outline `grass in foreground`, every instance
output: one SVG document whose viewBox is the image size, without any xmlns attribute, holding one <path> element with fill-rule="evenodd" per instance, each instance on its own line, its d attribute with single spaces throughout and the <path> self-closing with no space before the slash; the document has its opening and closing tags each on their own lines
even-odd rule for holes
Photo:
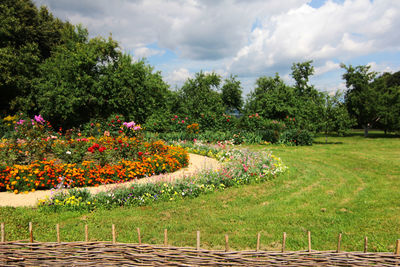
<svg viewBox="0 0 400 267">
<path fill-rule="evenodd" d="M 393 251 L 396 238 L 400 238 L 400 138 L 382 138 L 372 133 L 372 138 L 364 138 L 357 134 L 350 137 L 329 137 L 326 145 L 324 137 L 317 138 L 317 144 L 311 147 L 249 146 L 253 150 L 272 149 L 275 155 L 279 156 L 289 168 L 288 172 L 272 181 L 260 184 L 238 187 L 182 201 L 158 203 L 151 206 L 135 208 L 120 208 L 112 210 L 100 210 L 90 213 L 67 212 L 63 213 L 40 213 L 34 209 L 22 208 L 0 208 L 0 222 L 6 222 L 7 240 L 28 239 L 28 221 L 34 222 L 35 240 L 42 241 L 56 241 L 55 224 L 60 223 L 62 241 L 73 241 L 84 240 L 84 224 L 89 224 L 89 236 L 91 240 L 111 240 L 111 224 L 116 224 L 118 242 L 137 242 L 136 228 L 140 226 L 142 234 L 142 243 L 163 244 L 163 229 L 168 228 L 169 244 L 176 246 L 196 246 L 196 230 L 201 230 L 201 243 L 204 248 L 222 249 L 224 245 L 224 235 L 228 233 L 231 249 L 254 249 L 256 245 L 256 233 L 261 231 L 262 250 L 279 250 L 283 231 L 287 233 L 287 250 L 301 250 L 307 248 L 307 230 L 312 231 L 312 248 L 319 250 L 332 250 L 336 248 L 337 233 L 343 233 L 342 248 L 348 251 L 362 250 L 364 235 L 369 237 L 369 251 Z"/>
</svg>

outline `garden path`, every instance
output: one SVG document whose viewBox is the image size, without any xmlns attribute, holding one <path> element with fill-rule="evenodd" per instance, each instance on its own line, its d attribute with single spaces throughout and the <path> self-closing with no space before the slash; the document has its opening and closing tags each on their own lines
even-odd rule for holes
<svg viewBox="0 0 400 267">
<path fill-rule="evenodd" d="M 153 176 L 136 180 L 129 182 L 118 184 L 112 184 L 104 185 L 96 187 L 86 187 L 90 192 L 95 194 L 102 191 L 106 191 L 118 187 L 126 187 L 136 183 L 142 183 L 164 181 L 168 181 L 168 182 L 187 176 L 192 175 L 200 170 L 209 169 L 216 169 L 221 165 L 217 160 L 207 157 L 194 154 L 189 154 L 189 166 L 181 169 L 173 173 L 158 175 Z M 41 191 L 30 192 L 27 194 L 22 193 L 16 194 L 9 192 L 0 192 L 0 206 L 7 206 L 18 207 L 27 206 L 31 207 L 36 205 L 39 199 L 43 199 L 47 196 L 51 196 L 56 191 L 52 190 L 39 190 Z"/>
</svg>

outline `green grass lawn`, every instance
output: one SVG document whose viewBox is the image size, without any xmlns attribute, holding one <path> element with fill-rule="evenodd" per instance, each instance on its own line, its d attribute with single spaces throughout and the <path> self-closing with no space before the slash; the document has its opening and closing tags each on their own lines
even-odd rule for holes
<svg viewBox="0 0 400 267">
<path fill-rule="evenodd" d="M 253 150 L 271 149 L 275 155 L 281 157 L 289 169 L 286 173 L 269 182 L 228 189 L 196 198 L 155 204 L 145 207 L 120 208 L 112 210 L 100 210 L 90 213 L 67 212 L 63 213 L 43 213 L 29 208 L 0 208 L 0 222 L 6 222 L 7 240 L 28 239 L 28 221 L 34 222 L 35 239 L 39 241 L 56 241 L 55 224 L 60 223 L 62 241 L 73 241 L 84 240 L 84 224 L 89 224 L 89 236 L 91 240 L 111 240 L 111 224 L 116 224 L 117 240 L 121 242 L 137 242 L 136 228 L 141 227 L 142 242 L 154 244 L 163 244 L 163 229 L 168 228 L 169 244 L 176 246 L 196 246 L 196 230 L 201 230 L 201 243 L 204 248 L 222 249 L 224 245 L 224 235 L 228 233 L 231 249 L 255 249 L 257 232 L 261 232 L 261 249 L 266 250 L 280 250 L 283 231 L 287 233 L 287 250 L 302 250 L 307 248 L 307 230 L 312 232 L 312 248 L 319 250 L 335 250 L 339 232 L 343 234 L 342 249 L 349 251 L 359 251 L 363 249 L 364 236 L 368 237 L 370 251 L 393 251 L 396 239 L 400 239 L 400 138 L 384 138 L 378 133 L 371 133 L 371 138 L 363 138 L 361 133 L 355 133 L 349 137 L 328 137 L 328 144 L 325 144 L 325 137 L 318 137 L 314 145 L 309 147 L 249 146 Z"/>
</svg>

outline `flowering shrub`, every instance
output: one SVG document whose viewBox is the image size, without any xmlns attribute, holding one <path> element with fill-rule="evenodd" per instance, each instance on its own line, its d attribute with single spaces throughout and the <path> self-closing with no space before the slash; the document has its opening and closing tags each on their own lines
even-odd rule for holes
<svg viewBox="0 0 400 267">
<path fill-rule="evenodd" d="M 187 177 L 183 177 L 175 182 L 171 183 L 162 182 L 154 183 L 137 184 L 129 188 L 119 188 L 106 192 L 102 192 L 94 195 L 85 190 L 62 192 L 39 202 L 39 209 L 55 211 L 62 210 L 92 210 L 96 208 L 110 208 L 118 206 L 139 206 L 148 205 L 154 202 L 161 201 L 173 201 L 178 199 L 191 198 L 218 190 L 223 190 L 229 187 L 262 182 L 273 178 L 286 170 L 281 160 L 270 153 L 261 152 L 261 153 L 235 149 L 231 147 L 231 143 L 221 143 L 209 146 L 200 142 L 195 142 L 191 144 L 182 141 L 181 145 L 193 152 L 197 152 L 218 158 L 222 161 L 227 162 L 220 169 L 212 171 L 203 171 L 195 175 Z"/>
</svg>

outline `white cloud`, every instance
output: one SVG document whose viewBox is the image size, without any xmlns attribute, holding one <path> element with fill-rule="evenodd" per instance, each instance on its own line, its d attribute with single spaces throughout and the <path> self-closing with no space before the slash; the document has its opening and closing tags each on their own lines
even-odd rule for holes
<svg viewBox="0 0 400 267">
<path fill-rule="evenodd" d="M 141 47 L 134 49 L 134 53 L 133 51 L 134 56 L 136 59 L 147 58 L 155 55 L 159 55 L 165 53 L 164 51 L 153 49 L 146 47 Z"/>
<path fill-rule="evenodd" d="M 326 64 L 315 68 L 315 75 L 317 76 L 325 73 L 330 71 L 340 69 L 340 64 L 334 62 L 329 60 L 324 63 Z"/>
<path fill-rule="evenodd" d="M 372 2 L 368 0 L 346 0 L 342 5 L 328 0 L 322 7 L 315 9 L 305 3 L 281 14 L 267 17 L 263 21 L 261 27 L 251 33 L 249 44 L 241 48 L 228 66 L 232 72 L 247 73 L 255 72 L 270 71 L 281 64 L 290 66 L 290 62 L 309 60 L 313 59 L 317 62 L 322 62 L 336 58 L 343 61 L 359 56 L 390 49 L 400 51 L 400 36 L 397 31 L 400 26 L 400 1 L 382 0 L 376 0 Z M 319 70 L 323 70 L 325 66 L 318 66 Z"/>
<path fill-rule="evenodd" d="M 368 65 L 372 68 L 369 70 L 374 71 L 380 73 L 386 72 L 390 72 L 391 73 L 399 70 L 398 69 L 398 68 L 395 69 L 390 66 L 386 64 L 379 64 L 375 62 L 370 62 L 366 65 Z"/>
<path fill-rule="evenodd" d="M 192 77 L 193 75 L 190 73 L 188 69 L 184 68 L 181 68 L 177 70 L 173 70 L 168 76 L 167 74 L 166 80 L 171 83 L 176 84 L 183 84 L 187 79 Z"/>
<path fill-rule="evenodd" d="M 271 0 L 153 0 L 149 1 L 139 0 L 34 0 L 37 5 L 48 5 L 53 14 L 74 24 L 81 23 L 87 27 L 92 36 L 100 35 L 107 36 L 111 33 L 114 39 L 120 42 L 122 49 L 137 58 L 161 55 L 167 49 L 180 57 L 172 62 L 163 62 L 160 70 L 167 74 L 166 80 L 177 85 L 191 76 L 189 70 L 193 73 L 200 70 L 215 70 L 224 76 L 228 73 L 238 74 L 250 87 L 260 75 L 273 75 L 277 72 L 288 81 L 291 63 L 313 59 L 317 77 L 338 72 L 338 61 L 351 65 L 354 58 L 374 53 L 389 52 L 400 53 L 400 0 L 345 0 L 341 2 L 328 0 L 319 9 L 309 6 L 310 0 L 287 0 L 283 1 Z M 339 82 L 340 75 L 335 75 L 334 80 L 321 82 L 322 88 L 331 88 Z M 379 60 L 369 59 L 375 61 L 377 65 L 382 64 Z M 154 43 L 159 49 L 151 48 Z"/>
</svg>

